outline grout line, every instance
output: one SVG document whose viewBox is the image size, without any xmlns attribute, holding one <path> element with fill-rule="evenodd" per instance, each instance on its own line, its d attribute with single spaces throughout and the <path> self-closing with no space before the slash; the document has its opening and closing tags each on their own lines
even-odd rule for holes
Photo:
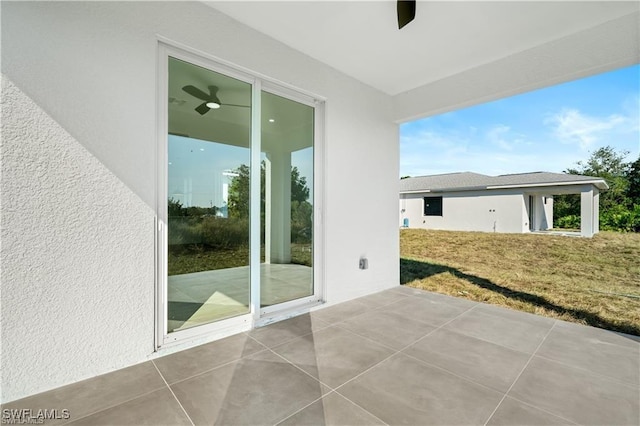
<svg viewBox="0 0 640 426">
<path fill-rule="evenodd" d="M 231 364 L 236 363 L 246 357 L 254 355 L 265 351 L 270 348 L 265 348 L 244 356 L 239 357 L 220 364 L 187 377 L 172 382 L 172 385 L 174 385 L 194 378 L 211 372 L 220 368 L 227 366 Z"/>
<path fill-rule="evenodd" d="M 468 377 L 463 376 L 456 373 L 452 371 L 434 364 L 428 362 L 409 354 L 403 352 L 402 355 L 412 359 L 420 363 L 441 371 L 447 374 L 451 375 L 467 382 L 484 388 L 491 391 L 501 394 L 504 392 L 500 390 L 487 385 L 476 381 Z"/>
<path fill-rule="evenodd" d="M 361 409 L 385 425 L 389 425 L 390 424 L 386 422 L 381 419 L 377 416 L 372 413 L 368 410 L 353 401 L 337 391 L 334 391 L 334 392 L 351 403 L 357 407 Z"/>
<path fill-rule="evenodd" d="M 423 336 L 413 341 L 400 349 L 393 348 L 385 344 L 351 330 L 344 327 L 344 325 L 336 324 L 340 329 L 347 331 L 353 334 L 366 339 L 377 344 L 385 347 L 397 352 L 401 352 L 405 350 L 409 347 L 424 339 L 428 337 L 432 334 L 456 319 L 473 309 L 476 308 L 477 304 L 472 306 L 461 312 L 447 321 L 438 326 L 423 321 L 415 320 L 415 321 L 425 325 L 426 326 L 434 328 L 431 332 L 429 332 Z"/>
<path fill-rule="evenodd" d="M 362 335 L 356 332 L 344 327 L 344 325 L 342 325 L 336 324 L 335 327 L 341 330 L 349 333 L 360 338 L 362 338 L 377 345 L 390 350 L 394 352 L 399 352 L 399 350 L 388 345 L 375 340 L 367 336 Z"/>
<path fill-rule="evenodd" d="M 165 384 L 184 413 L 190 422 L 192 426 L 196 426 L 195 425 L 193 421 L 180 401 L 175 394 L 158 368 L 153 360 L 151 360 L 151 361 L 157 372 L 158 372 L 162 379 Z"/>
<path fill-rule="evenodd" d="M 135 400 L 142 397 L 146 396 L 152 393 L 157 392 L 164 389 L 164 387 L 160 387 L 128 399 L 124 401 L 111 405 L 96 411 L 94 411 L 74 419 L 73 420 L 69 419 L 69 421 L 61 423 L 64 425 L 68 425 L 72 424 L 77 421 L 94 415 L 102 412 L 119 406 Z M 110 374 L 109 372 L 105 374 Z"/>
<path fill-rule="evenodd" d="M 276 426 L 280 424 L 299 413 L 310 406 L 317 402 L 321 400 L 326 396 L 331 395 L 329 394 L 334 393 L 336 392 L 332 390 L 326 394 L 321 396 L 303 407 L 282 419 L 275 423 L 274 422 L 274 426 Z"/>
<path fill-rule="evenodd" d="M 468 334 L 463 331 L 459 330 L 455 330 L 451 329 L 452 330 L 446 330 L 461 336 L 470 338 L 481 341 L 485 343 L 491 344 L 511 351 L 526 355 L 530 355 L 530 352 L 518 349 L 513 348 L 500 343 L 488 340 L 478 336 L 472 334 Z"/>
<path fill-rule="evenodd" d="M 506 398 L 508 394 L 512 389 L 520 378 L 540 348 L 544 343 L 551 332 L 555 327 L 557 323 L 555 319 L 552 325 L 547 332 L 541 341 L 531 355 L 522 369 L 518 375 L 514 380 L 509 388 L 504 394 L 502 398 L 484 424 L 486 426 L 493 416 L 494 416 L 498 409 Z"/>
<path fill-rule="evenodd" d="M 535 409 L 563 420 L 567 422 L 572 425 L 579 425 L 579 423 L 576 423 L 559 415 L 542 408 L 536 406 L 530 403 L 521 400 L 512 396 L 509 396 L 509 398 L 514 400 L 520 403 L 528 406 Z"/>
<path fill-rule="evenodd" d="M 373 365 L 359 374 L 348 380 L 339 386 L 334 389 L 336 391 L 368 372 L 382 363 L 399 354 L 406 355 L 401 352 L 403 351 L 423 339 L 424 339 L 443 327 L 453 321 L 457 318 L 475 307 L 475 305 L 465 311 L 461 313 L 457 316 L 444 323 L 439 327 L 435 328 L 424 336 L 407 345 L 400 350 L 393 349 L 395 352 L 378 362 Z M 345 395 L 339 394 L 343 396 Z"/>
<path fill-rule="evenodd" d="M 299 370 L 319 383 L 324 386 L 328 388 L 333 392 L 334 388 L 321 381 L 318 377 L 314 377 L 314 376 L 298 366 L 283 356 L 279 354 L 272 350 L 271 351 L 272 353 L 278 357 L 282 359 L 295 368 Z"/>
<path fill-rule="evenodd" d="M 590 370 L 591 369 L 581 367 L 541 355 L 537 355 L 537 357 L 545 360 L 551 362 L 573 369 L 578 370 L 589 375 L 608 380 L 616 383 L 620 385 L 635 388 L 640 387 L 640 383 L 636 383 L 626 382 L 620 379 L 616 378 L 600 373 Z"/>
</svg>

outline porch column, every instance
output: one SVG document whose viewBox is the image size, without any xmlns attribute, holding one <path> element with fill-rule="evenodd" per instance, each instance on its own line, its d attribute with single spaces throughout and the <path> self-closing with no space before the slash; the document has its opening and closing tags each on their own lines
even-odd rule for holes
<svg viewBox="0 0 640 426">
<path fill-rule="evenodd" d="M 284 264 L 291 262 L 291 152 L 269 152 L 266 157 L 265 166 L 265 263 Z"/>
<path fill-rule="evenodd" d="M 589 187 L 581 190 L 581 236 L 586 237 L 592 237 L 594 233 L 594 198 L 593 187 Z"/>
<path fill-rule="evenodd" d="M 595 188 L 593 188 L 594 193 L 593 196 L 593 234 L 595 234 L 599 232 L 599 201 L 600 193 L 599 189 Z"/>
</svg>

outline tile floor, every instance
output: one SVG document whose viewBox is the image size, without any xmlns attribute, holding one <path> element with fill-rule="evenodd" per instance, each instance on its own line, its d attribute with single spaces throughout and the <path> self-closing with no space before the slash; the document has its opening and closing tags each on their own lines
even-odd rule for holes
<svg viewBox="0 0 640 426">
<path fill-rule="evenodd" d="M 213 321 L 248 313 L 250 292 L 249 275 L 249 266 L 239 267 L 168 276 L 168 287 L 169 317 L 168 324 L 170 331 L 185 329 Z M 313 293 L 313 271 L 311 267 L 294 264 L 260 264 L 261 306 L 268 306 L 308 296 Z"/>
<path fill-rule="evenodd" d="M 2 408 L 67 409 L 72 418 L 48 424 L 97 425 L 180 425 L 184 424 L 305 425 L 341 424 L 348 425 L 406 424 L 411 425 L 525 425 L 638 425 L 640 421 L 640 339 L 633 337 L 403 287 L 399 287 L 151 361 L 8 404 Z"/>
</svg>

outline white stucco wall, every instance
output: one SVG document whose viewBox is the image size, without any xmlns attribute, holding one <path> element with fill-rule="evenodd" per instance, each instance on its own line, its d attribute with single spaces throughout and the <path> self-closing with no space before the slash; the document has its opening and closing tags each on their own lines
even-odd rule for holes
<svg viewBox="0 0 640 426">
<path fill-rule="evenodd" d="M 2 73 L 9 79 L 3 86 L 2 171 L 2 256 L 1 260 L 2 388 L 1 401 L 5 402 L 139 362 L 152 355 L 154 336 L 154 229 L 156 174 L 156 60 L 158 35 L 326 98 L 325 161 L 325 206 L 321 218 L 325 235 L 325 297 L 329 305 L 399 284 L 399 247 L 396 210 L 393 205 L 398 193 L 398 127 L 391 122 L 390 98 L 199 3 L 167 2 L 71 2 L 2 2 Z M 359 256 L 369 257 L 369 270 L 358 270 Z"/>
<path fill-rule="evenodd" d="M 519 233 L 528 228 L 528 221 L 522 192 L 511 190 L 497 190 L 493 191 L 475 191 L 439 193 L 400 194 L 400 226 L 402 226 L 404 218 L 409 218 L 409 228 L 417 228 L 447 230 L 491 232 Z M 423 216 L 424 196 L 443 196 L 443 216 Z"/>
<path fill-rule="evenodd" d="M 553 228 L 553 197 L 549 195 L 534 194 L 525 194 L 525 200 L 528 202 L 529 195 L 533 197 L 535 205 L 534 206 L 534 215 L 533 230 L 547 230 Z"/>
</svg>

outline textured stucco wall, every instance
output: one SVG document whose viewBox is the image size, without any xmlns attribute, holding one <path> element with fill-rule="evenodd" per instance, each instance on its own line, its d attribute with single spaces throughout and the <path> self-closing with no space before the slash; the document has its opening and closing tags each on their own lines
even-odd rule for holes
<svg viewBox="0 0 640 426">
<path fill-rule="evenodd" d="M 154 231 L 157 137 L 156 105 L 158 36 L 326 98 L 324 209 L 319 218 L 324 235 L 326 302 L 332 304 L 399 284 L 399 247 L 397 223 L 398 127 L 392 121 L 391 98 L 198 2 L 1 2 L 2 71 L 13 83 L 3 104 L 23 131 L 3 134 L 3 187 L 2 328 L 2 401 L 7 401 L 142 361 L 152 356 L 154 329 Z M 358 258 L 364 255 L 370 259 L 368 271 L 358 270 Z M 32 348 L 26 343 L 46 339 L 43 348 Z M 31 118 L 35 113 L 47 118 L 47 125 Z M 26 101 L 20 90 L 34 101 Z"/>
<path fill-rule="evenodd" d="M 1 268 L 2 301 L 0 305 L 2 350 L 2 400 L 12 400 L 35 390 L 67 383 L 70 377 L 84 378 L 143 360 L 153 349 L 153 282 L 154 212 L 103 165 L 3 75 L 2 80 L 2 144 L 0 155 L 2 162 Z"/>
</svg>

